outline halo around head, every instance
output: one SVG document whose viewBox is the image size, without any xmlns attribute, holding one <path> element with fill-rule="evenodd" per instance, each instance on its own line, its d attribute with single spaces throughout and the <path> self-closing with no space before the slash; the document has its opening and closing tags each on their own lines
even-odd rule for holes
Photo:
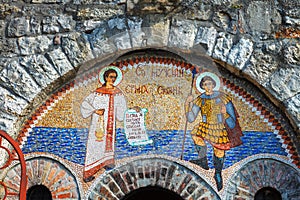
<svg viewBox="0 0 300 200">
<path fill-rule="evenodd" d="M 120 83 L 122 79 L 122 75 L 123 75 L 121 71 L 118 67 L 114 66 L 108 66 L 106 67 L 105 67 L 102 69 L 101 70 L 99 73 L 99 75 L 98 79 L 101 84 L 104 84 L 105 82 L 104 78 L 104 74 L 107 70 L 112 69 L 116 71 L 117 73 L 117 77 L 114 83 L 114 86 L 116 86 Z"/>
<path fill-rule="evenodd" d="M 216 83 L 216 85 L 213 90 L 215 91 L 220 89 L 220 79 L 216 74 L 209 72 L 206 72 L 202 73 L 197 77 L 196 82 L 196 86 L 197 90 L 201 93 L 203 93 L 206 91 L 200 87 L 200 83 L 202 79 L 206 76 L 208 76 L 212 78 Z"/>
</svg>

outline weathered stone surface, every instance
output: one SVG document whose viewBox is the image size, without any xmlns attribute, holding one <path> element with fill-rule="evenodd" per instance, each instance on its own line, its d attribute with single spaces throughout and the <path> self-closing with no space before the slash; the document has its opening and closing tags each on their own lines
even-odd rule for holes
<svg viewBox="0 0 300 200">
<path fill-rule="evenodd" d="M 170 12 L 178 7 L 183 0 L 163 0 L 159 1 L 155 0 L 126 0 L 127 4 L 126 9 L 127 7 L 127 12 L 132 13 L 138 14 L 153 13 L 165 13 Z"/>
<path fill-rule="evenodd" d="M 30 33 L 34 35 L 41 34 L 41 28 L 42 28 L 41 24 L 41 20 L 38 18 L 34 16 L 32 16 L 29 21 L 30 29 Z"/>
<path fill-rule="evenodd" d="M 232 65 L 238 68 L 239 69 L 243 69 L 243 68 L 250 57 L 252 53 L 253 49 L 253 43 L 250 39 L 242 38 L 241 38 L 237 44 L 233 46 L 233 47 L 230 51 L 228 57 L 227 62 Z"/>
<path fill-rule="evenodd" d="M 27 35 L 30 31 L 29 26 L 29 20 L 24 17 L 20 17 L 22 18 L 15 18 L 9 22 L 11 23 L 8 24 L 7 33 L 8 37 L 18 37 Z"/>
<path fill-rule="evenodd" d="M 58 15 L 63 12 L 63 11 L 65 7 L 61 4 L 24 4 L 23 8 L 22 9 L 23 14 L 27 16 L 37 17 L 40 16 L 53 16 Z"/>
<path fill-rule="evenodd" d="M 292 116 L 296 123 L 297 127 L 299 127 L 300 130 L 300 94 L 299 94 L 295 95 L 295 96 L 291 98 L 286 100 L 285 103 L 285 104 L 287 108 L 288 113 Z"/>
<path fill-rule="evenodd" d="M 22 65 L 26 70 L 35 80 L 43 89 L 45 88 L 55 80 L 59 78 L 59 74 L 57 72 L 54 68 L 43 55 L 31 55 L 33 56 L 28 56 L 20 58 L 20 65 Z"/>
<path fill-rule="evenodd" d="M 42 23 L 42 27 L 43 33 L 50 33 L 67 32 L 73 30 L 75 26 L 75 22 L 72 18 L 72 16 L 62 15 L 58 15 L 60 16 L 50 16 L 43 19 Z"/>
<path fill-rule="evenodd" d="M 41 33 L 41 20 L 37 17 L 33 16 L 31 17 L 27 17 L 15 18 L 10 21 L 7 28 L 7 33 L 8 37 L 14 37 L 27 36 L 36 35 Z"/>
<path fill-rule="evenodd" d="M 256 32 L 259 34 L 270 34 L 272 31 L 272 26 L 276 25 L 281 23 L 281 17 L 279 13 L 270 2 L 258 1 L 251 1 L 247 9 L 247 13 L 249 16 L 249 21 L 248 23 L 250 28 L 253 33 L 251 34 L 256 34 Z"/>
<path fill-rule="evenodd" d="M 125 8 L 123 6 L 119 6 L 112 4 L 108 6 L 100 5 L 102 6 L 92 7 L 81 7 L 77 12 L 77 17 L 81 20 L 91 19 L 96 20 L 102 20 L 112 18 L 113 16 L 117 16 L 125 14 L 124 13 Z"/>
<path fill-rule="evenodd" d="M 22 98 L 18 97 L 8 90 L 0 86 L 0 105 L 1 109 L 6 110 L 4 111 L 13 115 L 20 115 L 25 107 L 27 106 L 28 102 Z"/>
<path fill-rule="evenodd" d="M 284 50 L 284 58 L 285 60 L 288 64 L 300 66 L 300 43 L 297 43 L 293 45 L 287 45 L 287 46 Z"/>
<path fill-rule="evenodd" d="M 291 8 L 287 10 L 285 10 L 286 15 L 290 16 L 288 17 L 299 19 L 300 17 L 300 10 L 299 8 L 300 4 L 298 0 L 299 5 L 298 6 L 294 6 Z"/>
<path fill-rule="evenodd" d="M 15 39 L 7 38 L 5 37 L 6 33 L 6 24 L 4 20 L 0 20 L 0 53 L 1 57 L 10 57 L 14 56 L 19 53 L 19 52 L 18 48 L 16 44 L 16 40 Z"/>
<path fill-rule="evenodd" d="M 20 53 L 20 51 L 17 44 L 17 39 L 12 38 L 6 39 L 1 39 L 0 37 L 0 48 L 1 46 L 0 51 L 1 57 L 11 57 L 15 56 Z"/>
<path fill-rule="evenodd" d="M 278 67 L 278 63 L 277 62 L 273 56 L 268 54 L 264 54 L 263 52 L 259 51 L 255 51 L 251 57 L 250 60 L 249 64 L 245 66 L 244 72 L 249 75 L 256 81 L 260 84 L 263 84 L 273 73 Z"/>
<path fill-rule="evenodd" d="M 62 76 L 69 72 L 71 70 L 73 70 L 73 68 L 71 64 L 66 56 L 63 52 L 61 48 L 59 48 L 47 53 L 46 56 L 49 57 L 49 58 L 53 64 L 54 64 L 55 68 L 59 74 L 60 75 Z"/>
<path fill-rule="evenodd" d="M 131 48 L 131 45 L 130 36 L 127 29 L 126 19 L 124 18 L 114 18 L 108 21 L 108 26 L 111 34 L 110 37 L 112 40 L 117 49 L 122 50 Z"/>
<path fill-rule="evenodd" d="M 192 21 L 177 19 L 174 18 L 171 23 L 170 33 L 169 37 L 169 41 L 168 46 L 173 47 L 185 49 L 188 49 L 192 47 L 193 46 L 196 35 L 197 32 L 196 27 Z"/>
<path fill-rule="evenodd" d="M 221 12 L 214 13 L 213 21 L 215 25 L 221 28 L 225 31 L 229 29 L 230 28 L 232 16 L 230 16 L 230 14 L 223 11 Z"/>
<path fill-rule="evenodd" d="M 7 16 L 10 15 L 15 14 L 21 11 L 20 7 L 12 5 L 10 5 L 10 2 L 1 1 L 0 8 L 0 18 L 4 18 L 3 19 Z"/>
<path fill-rule="evenodd" d="M 293 25 L 300 25 L 300 19 L 293 18 L 288 16 L 285 16 L 285 20 L 286 24 Z"/>
<path fill-rule="evenodd" d="M 85 36 L 78 33 L 73 33 L 75 34 L 69 34 L 62 37 L 62 47 L 63 49 L 73 66 L 77 66 L 85 62 L 94 58 L 91 50 L 90 45 L 86 37 Z"/>
<path fill-rule="evenodd" d="M 300 82 L 300 74 L 299 67 L 294 67 L 284 68 L 282 67 L 271 76 L 269 81 L 266 85 L 271 88 L 270 89 L 271 93 L 277 98 L 282 101 L 291 97 L 295 95 L 300 92 L 300 86 L 299 88 Z"/>
<path fill-rule="evenodd" d="M 200 1 L 188 2 L 187 0 L 186 5 L 185 4 L 182 11 L 185 16 L 190 19 L 203 20 L 207 20 L 211 17 L 212 13 L 213 13 L 211 9 L 212 5 L 209 3 L 204 1 Z"/>
<path fill-rule="evenodd" d="M 300 2 L 297 0 L 278 0 L 279 3 L 285 8 L 287 8 L 284 10 L 294 9 L 299 7 L 300 6 Z"/>
<path fill-rule="evenodd" d="M 0 75 L 0 79 L 3 85 L 13 91 L 18 95 L 29 101 L 33 100 L 33 99 L 41 90 L 41 89 L 37 84 L 33 78 L 27 73 L 25 69 L 20 66 L 20 64 L 16 61 L 14 61 L 10 63 L 1 71 Z"/>
<path fill-rule="evenodd" d="M 0 38 L 4 37 L 5 36 L 6 26 L 5 20 L 0 20 Z"/>
<path fill-rule="evenodd" d="M 275 55 L 280 55 L 282 50 L 282 41 L 280 40 L 269 40 L 271 41 L 266 41 L 259 43 L 254 44 L 256 45 L 255 49 L 259 49 L 263 50 L 267 53 Z"/>
<path fill-rule="evenodd" d="M 104 56 L 113 52 L 117 49 L 107 36 L 108 34 L 108 27 L 102 24 L 103 25 L 99 28 L 95 29 L 91 35 L 89 35 L 89 38 L 93 52 L 94 56 L 96 57 L 100 56 Z"/>
<path fill-rule="evenodd" d="M 142 26 L 143 19 L 138 17 L 132 17 L 128 19 L 129 35 L 130 33 L 131 42 L 133 47 L 141 47 L 145 45 L 144 42 L 145 44 L 146 35 L 144 31 L 143 33 Z"/>
<path fill-rule="evenodd" d="M 233 44 L 233 40 L 231 35 L 230 35 L 222 32 L 218 34 L 215 47 L 214 48 L 212 56 L 215 58 L 225 62 L 227 61 L 227 57 L 230 51 Z"/>
<path fill-rule="evenodd" d="M 199 26 L 198 31 L 195 41 L 195 44 L 200 44 L 205 46 L 207 50 L 207 54 L 210 55 L 212 54 L 213 48 L 216 40 L 217 34 L 217 32 L 215 28 L 213 27 L 200 27 Z"/>
<path fill-rule="evenodd" d="M 170 22 L 169 18 L 164 20 L 162 15 L 149 15 L 143 19 L 142 29 L 145 34 L 144 39 L 142 45 L 150 46 L 152 47 L 156 47 L 167 46 L 168 42 L 169 32 Z"/>
<path fill-rule="evenodd" d="M 126 0 L 72 0 L 72 2 L 76 5 L 91 5 L 89 4 L 95 5 L 108 3 L 115 4 L 121 4 L 126 3 Z"/>
<path fill-rule="evenodd" d="M 10 136 L 14 137 L 14 135 L 13 135 L 15 131 L 15 123 L 16 123 L 18 119 L 19 118 L 15 116 L 7 113 L 3 111 L 0 110 L 0 130 L 3 130 L 7 132 Z"/>
<path fill-rule="evenodd" d="M 98 27 L 103 23 L 102 20 L 96 20 L 98 21 L 92 20 L 83 20 L 85 21 L 81 21 L 76 24 L 76 29 L 77 31 L 86 32 L 90 32 Z"/>
<path fill-rule="evenodd" d="M 32 3 L 67 3 L 71 1 L 72 0 L 32 0 Z"/>
<path fill-rule="evenodd" d="M 52 44 L 52 40 L 47 36 L 39 36 L 35 37 L 21 37 L 18 39 L 18 43 L 21 54 L 22 55 L 28 55 L 42 53 L 49 49 Z"/>
</svg>

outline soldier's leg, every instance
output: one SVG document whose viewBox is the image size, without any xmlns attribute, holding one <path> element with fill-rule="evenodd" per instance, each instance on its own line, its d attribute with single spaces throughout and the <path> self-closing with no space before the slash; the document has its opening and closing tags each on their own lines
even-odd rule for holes
<svg viewBox="0 0 300 200">
<path fill-rule="evenodd" d="M 201 137 L 193 136 L 192 137 L 194 141 L 196 150 L 198 153 L 198 159 L 189 161 L 191 162 L 198 165 L 204 169 L 208 170 L 209 169 L 208 165 L 207 156 L 207 147 L 204 141 Z"/>
<path fill-rule="evenodd" d="M 214 178 L 215 179 L 218 191 L 220 191 L 223 187 L 222 174 L 222 170 L 225 158 L 225 151 L 223 150 L 218 149 L 214 148 L 214 152 L 213 161 L 215 167 L 215 171 Z"/>
</svg>

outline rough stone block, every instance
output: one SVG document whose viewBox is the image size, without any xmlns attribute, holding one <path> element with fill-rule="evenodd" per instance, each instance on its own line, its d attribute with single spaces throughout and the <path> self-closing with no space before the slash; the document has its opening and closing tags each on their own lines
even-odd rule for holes
<svg viewBox="0 0 300 200">
<path fill-rule="evenodd" d="M 110 35 L 109 39 L 111 39 L 118 50 L 123 50 L 131 48 L 130 36 L 127 29 L 126 19 L 124 18 L 114 18 L 108 21 L 108 26 L 110 31 Z"/>
<path fill-rule="evenodd" d="M 197 32 L 196 27 L 192 21 L 177 19 L 173 19 L 171 25 L 170 31 L 169 40 L 168 46 L 173 47 L 184 49 L 188 49 L 192 47 L 193 46 L 196 35 Z"/>
<path fill-rule="evenodd" d="M 29 101 L 33 100 L 33 99 L 41 90 L 41 89 L 37 84 L 33 78 L 27 73 L 25 69 L 20 66 L 19 62 L 15 61 L 14 61 L 9 64 L 2 70 L 0 74 L 0 78 L 3 83 L 4 86 L 10 89 L 20 96 Z"/>
<path fill-rule="evenodd" d="M 232 65 L 239 69 L 243 69 L 243 68 L 250 57 L 253 51 L 253 43 L 250 39 L 242 38 L 241 38 L 239 42 L 235 45 L 233 47 L 230 51 L 227 60 L 227 62 Z"/>
<path fill-rule="evenodd" d="M 76 26 L 76 30 L 79 31 L 86 32 L 90 32 L 97 28 L 98 27 L 103 23 L 102 20 L 96 20 L 90 19 L 92 20 L 83 20 L 77 23 Z"/>
<path fill-rule="evenodd" d="M 278 99 L 282 101 L 291 97 L 295 95 L 300 92 L 300 86 L 299 88 L 300 82 L 300 72 L 298 67 L 290 67 L 288 68 L 281 68 L 277 71 L 270 77 L 269 81 L 266 85 L 274 96 Z"/>
<path fill-rule="evenodd" d="M 226 34 L 222 32 L 218 34 L 215 47 L 214 48 L 212 56 L 215 58 L 225 62 L 227 61 L 227 57 L 230 51 L 233 44 L 233 39 L 231 35 Z"/>
<path fill-rule="evenodd" d="M 78 33 L 73 33 L 75 34 L 69 34 L 62 37 L 62 47 L 72 65 L 76 67 L 77 66 L 85 62 L 94 58 L 90 46 L 90 44 L 85 36 Z"/>
<path fill-rule="evenodd" d="M 20 58 L 20 63 L 35 80 L 42 88 L 45 88 L 55 80 L 60 77 L 59 76 L 59 75 L 55 69 L 48 61 L 43 55 L 31 55 L 33 56 L 28 56 Z"/>
<path fill-rule="evenodd" d="M 26 55 L 37 54 L 42 53 L 49 49 L 52 44 L 52 40 L 47 36 L 38 36 L 36 37 L 20 37 L 18 40 L 18 44 L 21 54 L 22 55 Z"/>
<path fill-rule="evenodd" d="M 66 56 L 63 52 L 61 48 L 59 48 L 47 53 L 46 56 L 49 57 L 49 58 L 54 65 L 58 73 L 62 76 L 69 72 L 69 71 L 73 70 L 73 68 L 71 64 Z"/>
<path fill-rule="evenodd" d="M 217 34 L 217 32 L 215 28 L 213 27 L 199 27 L 198 30 L 198 32 L 195 40 L 195 44 L 200 44 L 205 45 L 207 52 L 208 55 L 211 55 L 212 53 L 213 48 L 216 40 Z"/>
<path fill-rule="evenodd" d="M 17 39 L 13 38 L 5 39 L 1 39 L 0 37 L 0 54 L 2 57 L 6 57 L 9 58 L 13 57 L 19 54 L 20 52 L 19 47 L 18 49 Z"/>
<path fill-rule="evenodd" d="M 136 13 L 140 14 L 147 13 L 164 13 L 171 12 L 179 6 L 182 1 L 183 0 L 159 0 L 161 1 L 153 0 L 128 0 L 126 8 L 127 8 L 127 12 L 132 13 L 130 14 Z"/>
<path fill-rule="evenodd" d="M 82 20 L 90 19 L 97 20 L 105 20 L 111 18 L 115 16 L 119 16 L 124 14 L 124 12 L 125 8 L 122 6 L 118 6 L 114 4 L 109 4 L 111 5 L 105 5 L 90 7 L 81 7 L 77 12 L 77 17 Z"/>
<path fill-rule="evenodd" d="M 263 84 L 274 72 L 278 67 L 278 64 L 273 56 L 268 54 L 264 54 L 264 53 L 260 51 L 255 51 L 257 52 L 254 52 L 249 61 L 249 64 L 247 64 L 244 70 L 245 73 L 249 75 L 260 84 Z"/>
<path fill-rule="evenodd" d="M 184 7 L 183 11 L 184 15 L 188 17 L 189 19 L 204 20 L 204 21 L 208 20 L 211 16 L 213 12 L 211 8 L 212 6 L 210 2 L 204 1 L 192 1 L 194 2 L 188 1 L 184 1 L 186 2 L 182 2 L 182 4 L 185 4 Z"/>
<path fill-rule="evenodd" d="M 91 35 L 89 35 L 89 38 L 93 52 L 93 53 L 95 56 L 96 57 L 104 56 L 111 53 L 115 51 L 116 49 L 115 45 L 113 44 L 107 36 L 108 34 L 108 27 L 102 24 L 103 25 L 96 29 L 95 29 Z"/>
<path fill-rule="evenodd" d="M 75 26 L 75 22 L 72 18 L 72 16 L 60 15 L 56 16 L 48 16 L 42 20 L 42 27 L 43 33 L 50 33 L 67 32 L 73 30 Z"/>
<path fill-rule="evenodd" d="M 300 128 L 300 94 L 298 94 L 294 96 L 289 99 L 288 99 L 284 102 L 287 108 L 288 113 L 292 116 L 295 121 L 298 128 L 299 130 Z"/>
<path fill-rule="evenodd" d="M 8 37 L 18 37 L 27 35 L 30 31 L 29 27 L 29 20 L 24 17 L 19 17 L 21 18 L 15 18 L 9 22 L 7 30 L 7 33 Z"/>
<path fill-rule="evenodd" d="M 288 45 L 284 50 L 284 58 L 285 60 L 288 64 L 300 66 L 300 43 L 297 43 L 293 45 Z"/>
<path fill-rule="evenodd" d="M 167 19 L 163 20 L 163 16 L 159 15 L 150 15 L 143 18 L 142 30 L 145 34 L 143 40 L 142 45 L 154 47 L 162 47 L 167 46 L 169 34 L 170 20 Z"/>
<path fill-rule="evenodd" d="M 0 87 L 0 99 L 1 109 L 5 110 L 8 113 L 10 113 L 14 115 L 20 115 L 24 109 L 25 109 L 28 104 L 28 102 L 22 98 L 19 97 L 14 94 L 10 91 L 2 87 Z"/>
</svg>

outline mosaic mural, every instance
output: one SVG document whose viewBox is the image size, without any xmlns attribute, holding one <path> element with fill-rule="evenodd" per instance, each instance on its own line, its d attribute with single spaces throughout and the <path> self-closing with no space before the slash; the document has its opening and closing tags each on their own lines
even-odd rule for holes
<svg viewBox="0 0 300 200">
<path fill-rule="evenodd" d="M 107 66 L 95 66 L 92 71 L 82 75 L 69 85 L 59 91 L 40 107 L 24 127 L 19 138 L 24 154 L 41 153 L 50 154 L 65 160 L 73 166 L 82 177 L 82 182 L 87 183 L 103 172 L 112 168 L 127 159 L 137 156 L 162 155 L 185 161 L 194 167 L 206 170 L 215 169 L 211 179 L 215 182 L 217 190 L 221 190 L 223 186 L 222 171 L 232 171 L 240 162 L 251 156 L 266 154 L 273 155 L 289 162 L 293 162 L 291 149 L 283 136 L 284 131 L 278 122 L 268 110 L 249 93 L 205 66 L 193 66 L 182 61 L 166 58 L 146 58 L 140 57 L 135 59 L 117 62 Z"/>
</svg>

